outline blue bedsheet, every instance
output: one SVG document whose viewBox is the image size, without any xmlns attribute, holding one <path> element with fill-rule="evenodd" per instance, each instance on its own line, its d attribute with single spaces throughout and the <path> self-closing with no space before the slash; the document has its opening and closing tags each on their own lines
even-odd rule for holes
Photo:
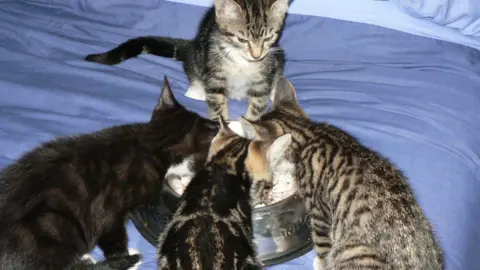
<svg viewBox="0 0 480 270">
<path fill-rule="evenodd" d="M 364 143 L 388 157 L 407 174 L 423 209 L 431 220 L 446 252 L 447 270 L 480 269 L 480 234 L 479 230 L 480 216 L 480 112 L 480 51 L 463 46 L 412 35 L 370 25 L 316 17 L 294 15 L 288 17 L 286 30 L 281 43 L 287 54 L 286 76 L 296 85 L 301 104 L 313 119 L 330 121 L 353 133 Z M 112 68 L 82 61 L 86 54 L 107 50 L 131 37 L 142 35 L 163 35 L 181 37 L 193 37 L 205 8 L 157 0 L 102 0 L 14 0 L 0 2 L 0 167 L 4 166 L 35 146 L 56 136 L 87 132 L 122 123 L 148 120 L 159 93 L 164 75 L 168 75 L 179 101 L 206 116 L 205 102 L 188 99 L 182 95 L 187 88 L 187 80 L 179 63 L 172 60 L 151 56 L 133 59 Z M 155 269 L 155 249 L 142 238 L 130 223 L 130 246 L 140 250 L 146 257 L 141 269 Z M 313 252 L 272 269 L 312 269 Z M 237 117 L 246 110 L 246 103 L 234 102 L 230 109 L 233 117 Z"/>
</svg>

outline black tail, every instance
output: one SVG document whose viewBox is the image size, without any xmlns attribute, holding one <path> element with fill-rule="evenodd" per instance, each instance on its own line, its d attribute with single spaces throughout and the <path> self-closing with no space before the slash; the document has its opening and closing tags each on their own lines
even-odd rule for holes
<svg viewBox="0 0 480 270">
<path fill-rule="evenodd" d="M 137 56 L 141 54 L 146 53 L 164 57 L 172 58 L 181 61 L 185 61 L 189 49 L 191 44 L 190 40 L 168 38 L 162 37 L 139 37 L 137 38 L 128 40 L 115 48 L 107 52 L 99 54 L 91 54 L 85 57 L 86 61 L 99 63 L 109 65 L 113 65 L 118 64 L 126 60 Z"/>
<path fill-rule="evenodd" d="M 65 270 L 127 270 L 132 267 L 139 263 L 141 259 L 141 255 L 137 254 L 132 254 L 134 255 L 129 255 L 114 257 L 105 260 L 94 264 L 82 263 L 83 262 L 73 265 Z"/>
</svg>

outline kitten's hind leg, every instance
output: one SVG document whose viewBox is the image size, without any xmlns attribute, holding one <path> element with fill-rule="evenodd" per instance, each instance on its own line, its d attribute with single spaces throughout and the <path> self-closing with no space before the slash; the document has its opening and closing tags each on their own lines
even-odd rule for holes
<svg viewBox="0 0 480 270">
<path fill-rule="evenodd" d="M 324 268 L 325 260 L 317 256 L 314 258 L 313 265 L 313 269 L 316 270 L 324 270 Z"/>
<path fill-rule="evenodd" d="M 111 228 L 103 233 L 99 238 L 98 243 L 97 241 L 98 246 L 102 249 L 105 258 L 108 258 L 114 256 L 124 255 L 128 254 L 128 238 L 126 230 L 126 226 L 124 221 L 121 217 Z"/>
<path fill-rule="evenodd" d="M 335 243 L 327 257 L 328 264 L 326 265 L 325 270 L 347 270 L 351 269 L 366 270 L 381 270 L 392 269 L 386 265 L 388 264 L 385 259 L 378 250 L 360 239 L 354 239 L 339 243 Z"/>
<path fill-rule="evenodd" d="M 138 255 L 139 257 L 139 259 L 137 263 L 136 263 L 131 267 L 127 270 L 138 270 L 140 266 L 142 263 L 142 257 L 139 251 L 131 248 L 129 248 L 128 251 L 130 258 L 134 258 L 134 255 Z"/>
<path fill-rule="evenodd" d="M 253 92 L 249 92 L 249 102 L 247 112 L 245 116 L 245 118 L 249 120 L 254 121 L 258 120 L 262 114 L 266 111 L 268 105 L 269 99 L 269 94 L 260 94 Z"/>
<path fill-rule="evenodd" d="M 327 216 L 325 212 L 320 208 L 314 207 L 311 211 L 310 224 L 311 226 L 312 238 L 317 255 L 314 261 L 314 270 L 323 270 L 325 267 L 325 260 L 326 256 L 330 253 L 332 247 L 331 242 L 329 235 L 330 230 L 331 226 L 328 222 Z"/>
</svg>

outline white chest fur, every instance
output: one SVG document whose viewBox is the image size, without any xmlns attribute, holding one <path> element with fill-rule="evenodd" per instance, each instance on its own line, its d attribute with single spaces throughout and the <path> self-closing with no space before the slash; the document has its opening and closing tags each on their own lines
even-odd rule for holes
<svg viewBox="0 0 480 270">
<path fill-rule="evenodd" d="M 234 50 L 230 50 L 228 56 L 229 54 L 230 59 L 225 59 L 220 61 L 222 66 L 221 69 L 227 80 L 227 90 L 230 99 L 235 99 L 240 100 L 246 98 L 248 90 L 252 88 L 254 84 L 253 82 L 258 82 L 263 79 L 261 74 L 262 68 L 262 62 L 252 62 L 245 59 L 240 55 L 240 52 Z M 203 82 L 197 80 L 193 80 L 190 85 L 185 95 L 190 98 L 200 100 L 206 100 L 205 86 Z"/>
<path fill-rule="evenodd" d="M 241 55 L 234 53 L 230 55 L 233 61 L 226 61 L 223 66 L 225 73 L 227 76 L 227 80 L 229 96 L 230 99 L 235 99 L 239 100 L 247 97 L 247 92 L 252 86 L 254 82 L 262 80 L 261 69 L 261 62 L 251 62 L 244 59 Z"/>
</svg>

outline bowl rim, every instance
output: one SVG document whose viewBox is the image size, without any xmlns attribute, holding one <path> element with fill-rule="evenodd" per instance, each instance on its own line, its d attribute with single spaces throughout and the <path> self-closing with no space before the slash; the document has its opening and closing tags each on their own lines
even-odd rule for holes
<svg viewBox="0 0 480 270">
<path fill-rule="evenodd" d="M 252 207 L 252 211 L 255 213 L 267 211 L 277 207 L 282 204 L 284 204 L 295 199 L 295 197 L 299 197 L 300 195 L 298 192 L 298 187 L 294 192 L 285 198 L 272 204 L 267 205 L 260 207 Z M 170 185 L 169 181 L 165 181 L 165 185 L 169 190 L 171 192 L 179 199 L 181 198 L 182 194 L 180 194 L 174 190 L 172 186 Z"/>
<path fill-rule="evenodd" d="M 283 199 L 272 204 L 267 205 L 260 207 L 253 207 L 253 211 L 256 212 L 260 212 L 257 210 L 266 211 L 267 211 L 271 209 L 271 208 L 275 208 L 282 204 L 284 204 L 295 199 L 295 197 L 299 197 L 299 195 L 298 190 L 295 190 L 295 192 Z"/>
</svg>

